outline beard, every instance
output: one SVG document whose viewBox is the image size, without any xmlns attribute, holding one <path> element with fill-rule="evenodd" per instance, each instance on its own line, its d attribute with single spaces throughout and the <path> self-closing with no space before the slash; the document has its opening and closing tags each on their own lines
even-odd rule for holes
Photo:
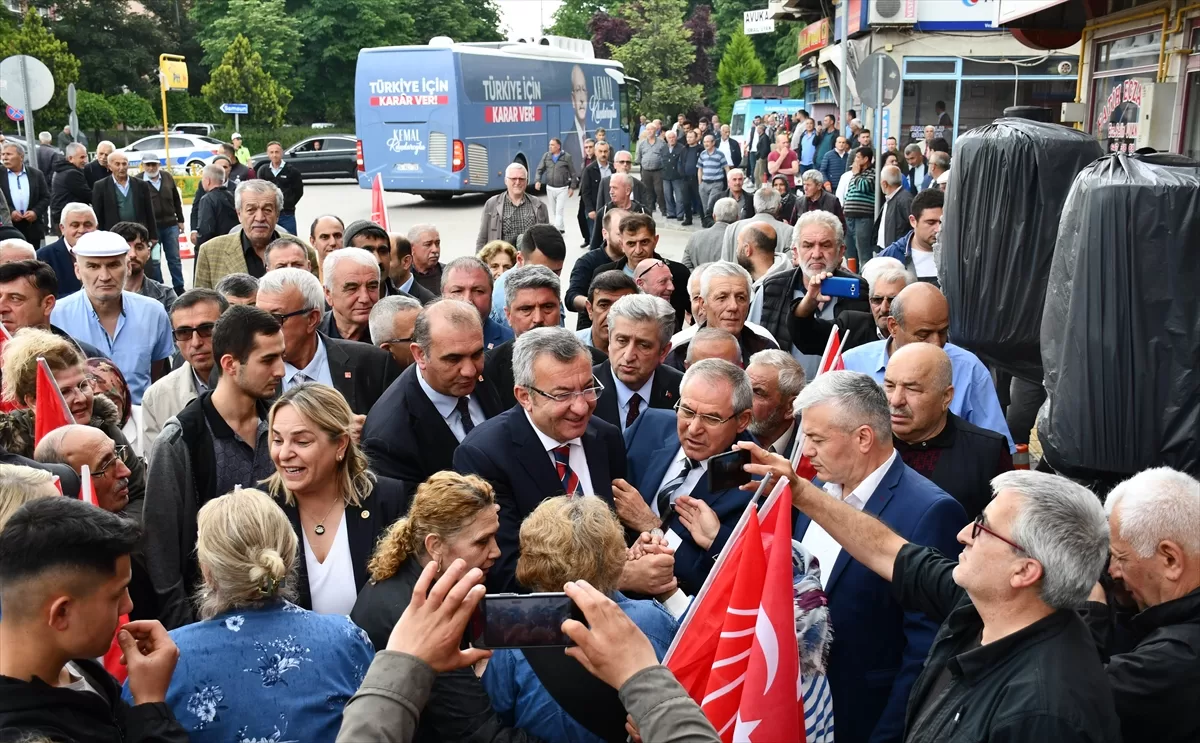
<svg viewBox="0 0 1200 743">
<path fill-rule="evenodd" d="M 783 419 L 784 412 L 781 408 L 775 407 L 767 418 L 761 421 L 753 418 L 747 429 L 757 438 L 771 432 L 777 428 Z M 775 442 L 765 442 L 760 439 L 760 443 L 768 446 Z"/>
</svg>

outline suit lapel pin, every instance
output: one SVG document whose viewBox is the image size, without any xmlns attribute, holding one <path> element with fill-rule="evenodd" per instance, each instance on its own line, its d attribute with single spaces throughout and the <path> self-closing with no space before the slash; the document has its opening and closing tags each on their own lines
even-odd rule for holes
<svg viewBox="0 0 1200 743">
<path fill-rule="evenodd" d="M 364 519 L 364 520 L 369 518 L 370 516 L 370 511 L 365 509 L 361 511 L 360 518 Z"/>
<path fill-rule="evenodd" d="M 352 378 L 352 374 L 350 371 L 346 371 L 343 376 L 347 379 L 351 379 Z"/>
</svg>

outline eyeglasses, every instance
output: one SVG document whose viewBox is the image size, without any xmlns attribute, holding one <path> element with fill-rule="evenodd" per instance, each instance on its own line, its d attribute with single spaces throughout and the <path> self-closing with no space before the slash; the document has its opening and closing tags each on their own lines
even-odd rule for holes
<svg viewBox="0 0 1200 743">
<path fill-rule="evenodd" d="M 306 308 L 283 314 L 270 313 L 272 318 L 273 318 L 281 325 L 289 318 L 305 314 L 313 310 L 311 308 Z"/>
<path fill-rule="evenodd" d="M 879 306 L 886 302 L 890 304 L 894 299 L 894 297 L 888 297 L 876 295 L 869 296 L 869 301 L 871 305 Z"/>
<path fill-rule="evenodd" d="M 632 160 L 626 159 L 620 159 L 615 161 L 615 164 L 620 165 L 632 165 Z"/>
<path fill-rule="evenodd" d="M 573 402 L 577 397 L 589 402 L 596 401 L 604 389 L 603 385 L 593 376 L 592 382 L 592 386 L 582 390 L 553 394 L 545 392 L 531 385 L 528 389 L 556 403 L 560 403 Z"/>
<path fill-rule="evenodd" d="M 107 475 L 118 461 L 124 461 L 129 451 L 128 445 L 119 445 L 114 448 L 114 456 L 106 460 L 101 467 L 90 474 L 95 477 L 103 477 Z"/>
<path fill-rule="evenodd" d="M 204 323 L 196 327 L 184 326 L 173 329 L 173 337 L 178 342 L 185 342 L 190 340 L 194 334 L 199 334 L 200 338 L 205 339 L 211 338 L 215 327 L 215 323 Z"/>
<path fill-rule="evenodd" d="M 977 539 L 980 532 L 985 532 L 994 537 L 1004 542 L 1018 551 L 1027 554 L 1026 550 L 1019 545 L 984 526 L 985 514 L 981 512 L 976 518 L 973 524 L 971 535 L 972 540 Z"/>
<path fill-rule="evenodd" d="M 666 265 L 660 259 L 651 259 L 649 260 L 644 260 L 638 267 L 635 278 L 637 280 L 644 278 L 647 274 L 659 265 Z"/>
<path fill-rule="evenodd" d="M 86 377 L 77 384 L 63 389 L 60 386 L 60 392 L 65 399 L 77 394 L 85 397 L 92 390 L 92 382 Z"/>
<path fill-rule="evenodd" d="M 686 406 L 680 401 L 675 404 L 674 408 L 678 417 L 685 421 L 689 421 L 698 418 L 704 426 L 712 428 L 722 425 L 733 419 L 737 415 L 733 415 L 724 418 L 711 414 L 701 414 L 694 410 Z"/>
</svg>

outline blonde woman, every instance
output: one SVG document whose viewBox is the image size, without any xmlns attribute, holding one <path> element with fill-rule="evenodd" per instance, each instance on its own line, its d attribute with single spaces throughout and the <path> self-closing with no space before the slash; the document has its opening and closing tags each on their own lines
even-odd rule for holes
<svg viewBox="0 0 1200 743">
<path fill-rule="evenodd" d="M 54 476 L 46 471 L 25 466 L 9 464 L 0 464 L 0 532 L 14 512 L 26 503 L 37 498 L 59 496 L 59 491 L 54 482 Z"/>
<path fill-rule="evenodd" d="M 368 576 L 367 565 L 376 542 L 383 531 L 406 511 L 408 500 L 401 482 L 370 473 L 367 458 L 351 435 L 355 416 L 341 393 L 326 385 L 311 383 L 290 388 L 273 404 L 269 416 L 270 456 L 277 472 L 265 481 L 269 492 L 283 508 L 301 542 L 297 586 L 297 604 L 323 614 L 348 614 Z"/>
<path fill-rule="evenodd" d="M 494 280 L 515 266 L 516 260 L 516 250 L 514 246 L 503 240 L 492 240 L 482 247 L 477 256 L 488 268 Z"/>
<path fill-rule="evenodd" d="M 203 582 L 196 596 L 199 621 L 169 633 L 181 652 L 165 700 L 194 743 L 224 743 L 237 740 L 299 740 L 330 743 L 336 739 L 344 705 L 359 687 L 375 652 L 365 634 L 343 616 L 327 616 L 307 611 L 295 605 L 298 540 L 287 518 L 268 494 L 245 488 L 214 499 L 200 508 L 197 519 L 197 556 Z"/>
</svg>

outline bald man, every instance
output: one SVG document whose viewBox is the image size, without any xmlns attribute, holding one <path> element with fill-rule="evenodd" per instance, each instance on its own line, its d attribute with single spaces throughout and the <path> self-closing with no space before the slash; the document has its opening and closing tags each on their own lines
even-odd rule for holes
<svg viewBox="0 0 1200 743">
<path fill-rule="evenodd" d="M 742 353 L 737 338 L 723 329 L 705 327 L 698 331 L 690 342 L 684 362 L 685 370 L 693 364 L 705 359 L 714 358 L 725 360 L 739 367 L 743 367 Z"/>
<path fill-rule="evenodd" d="M 892 301 L 888 324 L 889 338 L 865 344 L 849 350 L 843 356 L 844 369 L 866 373 L 882 385 L 891 355 L 907 345 L 918 343 L 930 344 L 943 348 L 951 363 L 953 394 L 948 410 L 968 422 L 1003 435 L 1009 440 L 1010 449 L 1014 446 L 990 373 L 973 353 L 947 341 L 950 323 L 948 302 L 940 290 L 931 284 L 919 282 L 905 287 Z"/>
<path fill-rule="evenodd" d="M 906 464 L 950 494 L 962 505 L 969 519 L 974 519 L 987 505 L 991 498 L 990 480 L 997 475 L 1012 469 L 1012 460 L 1006 438 L 1000 434 L 971 424 L 949 411 L 954 394 L 952 362 L 946 351 L 932 343 L 912 343 L 897 350 L 890 359 L 884 374 L 884 389 L 888 399 L 895 447 Z"/>
<path fill-rule="evenodd" d="M 780 272 L 790 272 L 793 268 L 789 254 L 776 252 L 777 242 L 777 231 L 772 225 L 765 223 L 749 223 L 738 233 L 736 247 L 736 259 L 739 265 L 749 272 L 753 281 L 751 289 L 751 303 L 748 321 L 760 324 L 762 317 L 763 293 L 762 284 L 768 276 Z"/>
<path fill-rule="evenodd" d="M 130 470 L 117 454 L 114 442 L 104 432 L 90 425 L 70 424 L 51 431 L 39 443 L 35 450 L 35 460 L 45 463 L 65 464 L 78 474 L 85 464 L 90 470 L 97 505 L 108 512 L 121 513 L 130 501 Z"/>
</svg>

